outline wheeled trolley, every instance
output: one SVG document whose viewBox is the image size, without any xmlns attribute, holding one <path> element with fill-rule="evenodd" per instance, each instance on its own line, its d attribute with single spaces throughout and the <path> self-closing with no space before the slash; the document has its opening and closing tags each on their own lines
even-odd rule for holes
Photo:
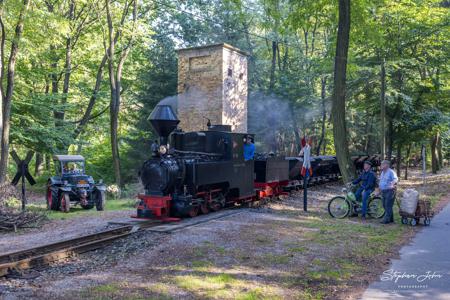
<svg viewBox="0 0 450 300">
<path fill-rule="evenodd" d="M 431 208 L 431 202 L 428 200 L 418 200 L 418 202 L 416 210 L 414 214 L 410 214 L 405 212 L 400 209 L 399 213 L 401 217 L 401 220 L 402 224 L 408 224 L 408 223 L 412 226 L 416 226 L 420 221 L 422 218 L 424 226 L 429 226 L 431 222 L 432 217 L 434 216 L 434 212 Z"/>
</svg>

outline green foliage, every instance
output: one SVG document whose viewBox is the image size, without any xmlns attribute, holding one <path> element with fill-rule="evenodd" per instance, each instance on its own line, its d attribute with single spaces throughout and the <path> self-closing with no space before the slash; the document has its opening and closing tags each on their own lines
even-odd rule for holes
<svg viewBox="0 0 450 300">
<path fill-rule="evenodd" d="M 166 0 L 153 2 L 140 1 L 138 27 L 132 30 L 130 21 L 125 23 L 115 52 L 122 53 L 131 35 L 136 37 L 124 67 L 122 85 L 122 103 L 119 118 L 119 145 L 124 183 L 136 182 L 139 166 L 149 155 L 150 142 L 156 137 L 146 119 L 159 100 L 177 94 L 177 48 L 227 42 L 249 53 L 249 94 L 262 95 L 259 100 L 249 99 L 250 130 L 257 134 L 257 141 L 263 150 L 275 147 L 281 153 L 296 154 L 299 136 L 306 134 L 316 137 L 316 147 L 321 136 L 323 119 L 325 130 L 320 153 L 334 154 L 334 149 L 329 107 L 333 80 L 333 68 L 338 6 L 336 0 L 302 1 L 274 0 L 267 1 L 219 0 L 206 1 L 195 0 L 181 1 Z M 448 10 L 439 0 L 394 1 L 390 0 L 352 0 L 351 40 L 348 65 L 347 120 L 351 153 L 380 153 L 380 66 L 383 59 L 386 63 L 386 106 L 391 151 L 397 144 L 428 144 L 431 136 L 441 131 L 444 157 L 449 155 L 450 74 L 449 69 L 450 38 Z M 12 109 L 11 136 L 12 147 L 24 154 L 28 149 L 50 156 L 61 152 L 80 153 L 87 158 L 87 171 L 97 179 L 102 178 L 109 183 L 114 181 L 109 133 L 109 116 L 110 94 L 107 67 L 100 73 L 103 77 L 89 121 L 79 135 L 74 135 L 93 93 L 99 66 L 105 53 L 108 32 L 104 2 L 94 0 L 76 1 L 73 18 L 69 15 L 70 1 L 47 1 L 37 0 L 27 14 L 16 69 L 16 78 Z M 3 18 L 7 35 L 5 49 L 10 49 L 12 32 L 21 7 L 20 1 L 4 1 Z M 273 98 L 289 108 L 289 115 L 280 119 L 272 116 L 272 110 L 266 110 L 265 115 L 256 114 L 259 102 L 268 103 Z M 119 0 L 112 7 L 113 26 L 117 29 L 125 0 Z M 63 92 L 65 75 L 69 71 L 66 65 L 68 37 L 71 45 L 70 79 L 67 94 Z M 14 165 L 9 165 L 9 173 L 15 172 Z M 324 94 L 322 99 L 322 81 L 324 81 Z"/>
</svg>

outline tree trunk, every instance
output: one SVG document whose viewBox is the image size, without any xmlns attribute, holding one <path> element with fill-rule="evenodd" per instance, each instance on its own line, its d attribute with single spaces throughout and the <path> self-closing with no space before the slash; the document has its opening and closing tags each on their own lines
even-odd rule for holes
<svg viewBox="0 0 450 300">
<path fill-rule="evenodd" d="M 321 78 L 321 90 L 322 116 L 322 120 L 321 135 L 317 148 L 316 154 L 320 156 L 320 151 L 322 146 L 324 143 L 325 134 L 326 126 L 326 78 L 325 76 Z"/>
<path fill-rule="evenodd" d="M 437 143 L 437 147 L 438 165 L 440 171 L 443 167 L 443 161 L 442 144 L 442 139 L 440 135 L 439 134 L 439 138 Z"/>
<path fill-rule="evenodd" d="M 85 112 L 74 132 L 73 137 L 75 140 L 83 130 L 91 118 L 91 114 L 96 102 L 103 78 L 103 70 L 106 64 L 107 59 L 107 55 L 105 54 L 99 66 L 97 73 L 95 85 L 87 107 Z"/>
<path fill-rule="evenodd" d="M 366 120 L 365 133 L 365 140 L 363 152 L 367 155 L 369 155 L 369 151 L 371 142 L 371 134 L 373 127 L 373 117 L 366 116 Z"/>
<path fill-rule="evenodd" d="M 432 172 L 433 174 L 437 174 L 438 169 L 439 171 L 438 164 L 438 160 L 437 147 L 439 136 L 439 132 L 436 132 L 432 138 L 431 141 L 431 154 Z"/>
<path fill-rule="evenodd" d="M 6 179 L 9 153 L 9 140 L 10 128 L 11 106 L 12 98 L 14 89 L 15 73 L 15 66 L 17 57 L 19 50 L 19 43 L 22 37 L 25 14 L 29 6 L 29 0 L 23 0 L 23 6 L 20 12 L 17 24 L 15 28 L 15 33 L 11 43 L 11 50 L 9 58 L 6 82 L 6 92 L 3 101 L 3 126 L 1 146 L 0 167 L 0 183 L 4 183 Z"/>
<path fill-rule="evenodd" d="M 50 154 L 46 154 L 45 157 L 45 167 L 46 171 L 50 171 L 51 169 L 51 160 L 52 158 Z"/>
<path fill-rule="evenodd" d="M 401 174 L 401 170 L 402 156 L 402 144 L 399 142 L 397 146 L 396 163 L 396 170 L 398 178 L 400 178 Z"/>
<path fill-rule="evenodd" d="M 346 86 L 346 72 L 348 52 L 350 27 L 350 0 L 339 0 L 339 16 L 337 40 L 334 73 L 334 83 L 332 109 L 333 132 L 336 154 L 341 172 L 344 182 L 349 182 L 354 175 L 354 165 L 351 163 L 348 145 L 345 108 Z"/>
<path fill-rule="evenodd" d="M 276 67 L 277 49 L 277 43 L 278 42 L 274 41 L 272 43 L 272 60 L 270 74 L 269 91 L 272 92 L 273 92 L 275 84 L 275 73 Z"/>
<path fill-rule="evenodd" d="M 297 125 L 297 121 L 295 117 L 295 111 L 293 108 L 291 111 L 291 116 L 294 134 L 295 140 L 294 145 L 295 143 L 294 149 L 295 153 L 295 157 L 300 152 L 301 148 L 300 143 L 301 145 L 301 139 L 298 126 Z"/>
<path fill-rule="evenodd" d="M 110 82 L 111 99 L 110 104 L 110 131 L 111 141 L 112 157 L 116 184 L 122 186 L 119 148 L 118 139 L 118 131 L 119 115 L 121 99 L 121 82 L 123 66 L 128 55 L 133 42 L 134 35 L 132 34 L 128 44 L 123 48 L 116 66 L 115 61 L 115 48 L 118 37 L 118 33 L 121 32 L 122 28 L 117 28 L 115 37 L 114 35 L 114 30 L 110 7 L 110 0 L 105 0 L 108 29 L 109 36 L 108 37 L 109 47 L 106 52 L 108 61 L 108 70 Z M 135 0 L 125 4 L 120 25 L 122 26 L 127 16 L 130 5 L 133 5 L 132 17 L 133 23 L 133 27 L 130 32 L 134 33 L 137 20 L 137 0 Z"/>
<path fill-rule="evenodd" d="M 385 100 L 386 82 L 385 61 L 384 57 L 381 64 L 380 77 L 381 82 L 380 97 L 380 120 L 381 142 L 381 158 L 384 159 L 386 158 L 386 132 L 385 128 L 386 110 Z"/>
<path fill-rule="evenodd" d="M 70 34 L 66 40 L 66 50 L 65 57 L 64 72 L 63 89 L 63 93 L 61 101 L 62 109 L 60 117 L 62 122 L 64 122 L 65 116 L 65 107 L 67 100 L 69 89 L 70 80 L 72 69 L 72 40 Z M 73 0 L 69 3 L 69 13 L 68 18 L 69 22 L 73 20 L 74 13 L 74 9 L 75 5 Z"/>
<path fill-rule="evenodd" d="M 35 160 L 35 168 L 34 172 L 35 176 L 39 176 L 41 174 L 43 165 L 42 166 L 43 160 L 43 155 L 40 153 L 36 153 Z"/>
<path fill-rule="evenodd" d="M 405 160 L 406 158 L 405 168 L 405 172 L 404 179 L 407 180 L 408 180 L 408 171 L 410 163 L 410 155 L 411 151 L 412 143 L 409 143 L 408 145 Z"/>
<path fill-rule="evenodd" d="M 121 178 L 120 157 L 118 143 L 118 115 L 120 107 L 120 92 L 118 92 L 118 88 L 116 80 L 116 76 L 114 68 L 115 48 L 115 42 L 113 36 L 113 25 L 109 7 L 109 0 L 105 0 L 106 4 L 107 18 L 109 33 L 109 47 L 107 51 L 108 63 L 108 68 L 110 83 L 111 98 L 110 101 L 110 130 L 111 144 L 113 165 L 115 177 L 115 181 L 118 186 L 122 186 Z"/>
<path fill-rule="evenodd" d="M 388 132 L 387 136 L 388 144 L 387 154 L 387 159 L 390 160 L 392 159 L 392 155 L 394 143 L 394 134 L 393 123 L 391 119 L 389 117 L 388 124 Z"/>
<path fill-rule="evenodd" d="M 0 42 L 0 154 L 1 152 L 2 139 L 3 125 L 3 103 L 4 95 L 3 90 L 4 68 L 4 54 L 5 56 L 4 49 L 6 37 L 6 36 L 3 19 L 3 9 L 4 1 L 0 0 L 0 35 L 1 33 Z"/>
</svg>

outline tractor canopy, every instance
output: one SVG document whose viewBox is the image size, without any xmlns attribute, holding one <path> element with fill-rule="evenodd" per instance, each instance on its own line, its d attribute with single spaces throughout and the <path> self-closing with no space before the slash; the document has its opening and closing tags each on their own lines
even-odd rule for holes
<svg viewBox="0 0 450 300">
<path fill-rule="evenodd" d="M 57 171 L 60 175 L 65 176 L 84 175 L 85 173 L 85 163 L 84 165 L 85 160 L 83 156 L 79 155 L 55 155 L 54 158 Z"/>
</svg>

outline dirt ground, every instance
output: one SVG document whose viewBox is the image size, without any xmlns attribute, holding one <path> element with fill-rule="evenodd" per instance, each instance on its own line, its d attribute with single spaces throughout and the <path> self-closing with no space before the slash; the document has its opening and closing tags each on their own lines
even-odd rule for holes
<svg viewBox="0 0 450 300">
<path fill-rule="evenodd" d="M 327 201 L 340 192 L 342 186 L 336 182 L 309 188 L 309 212 L 303 212 L 302 192 L 281 201 L 275 202 L 258 209 L 243 209 L 239 213 L 168 234 L 143 231 L 104 248 L 55 265 L 35 273 L 35 279 L 0 279 L 0 298 L 7 299 L 262 299 L 356 299 L 369 284 L 397 254 L 399 247 L 407 242 L 421 228 L 401 225 L 397 216 L 397 224 L 384 226 L 377 220 L 370 220 L 363 224 L 358 218 L 339 220 L 330 218 L 326 210 Z M 65 220 L 53 221 L 40 230 L 19 234 L 0 235 L 0 251 L 15 249 L 57 236 L 70 237 L 71 230 L 62 228 L 91 227 L 88 222 L 94 222 L 93 230 L 101 228 L 107 219 L 129 214 L 129 211 L 119 211 L 96 218 L 92 216 Z M 423 189 L 419 171 L 411 171 L 411 180 L 400 182 L 400 190 L 413 187 L 419 190 L 423 198 L 428 198 L 435 203 L 450 192 L 450 170 L 444 170 L 441 174 L 428 177 L 427 184 Z M 77 229 L 73 234 L 79 234 L 83 230 Z"/>
</svg>

